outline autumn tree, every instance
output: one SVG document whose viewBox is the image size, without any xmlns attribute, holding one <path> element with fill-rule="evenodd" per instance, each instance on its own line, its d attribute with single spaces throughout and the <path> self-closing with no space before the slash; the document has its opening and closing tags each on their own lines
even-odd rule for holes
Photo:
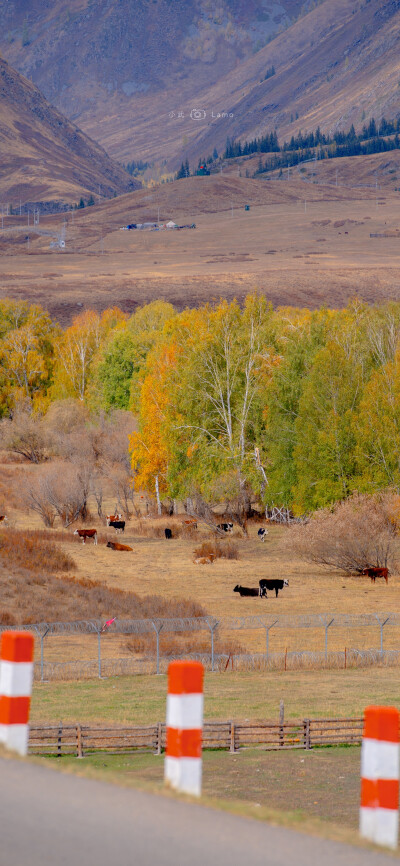
<svg viewBox="0 0 400 866">
<path fill-rule="evenodd" d="M 36 305 L 29 306 L 23 303 L 4 302 L 0 307 L 0 359 L 1 377 L 4 390 L 2 398 L 3 414 L 18 401 L 27 400 L 40 406 L 52 381 L 54 354 L 54 342 L 59 333 L 59 329 L 53 325 L 48 314 Z"/>
<path fill-rule="evenodd" d="M 167 424 L 168 412 L 174 400 L 174 392 L 168 385 L 175 368 L 177 348 L 173 341 L 166 345 L 158 344 L 149 357 L 143 382 L 140 393 L 139 418 L 139 430 L 132 433 L 130 440 L 132 467 L 135 477 L 135 488 L 149 491 L 156 499 L 158 513 L 161 513 L 161 496 L 167 492 L 167 476 L 169 453 L 168 449 Z"/>
<path fill-rule="evenodd" d="M 56 347 L 55 381 L 52 390 L 52 398 L 60 398 L 75 397 L 82 401 L 85 399 L 88 385 L 92 361 L 96 352 L 107 335 L 117 324 L 125 319 L 125 315 L 118 309 L 110 309 L 103 312 L 101 316 L 90 310 L 86 311 L 75 317 L 70 327 L 66 329 Z"/>
</svg>

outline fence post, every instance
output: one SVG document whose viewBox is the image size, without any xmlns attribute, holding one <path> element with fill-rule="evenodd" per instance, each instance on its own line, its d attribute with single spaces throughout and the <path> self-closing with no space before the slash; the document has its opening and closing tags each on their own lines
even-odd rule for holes
<svg viewBox="0 0 400 866">
<path fill-rule="evenodd" d="M 211 625 L 209 620 L 208 617 L 206 621 L 209 628 L 211 635 L 211 671 L 214 672 L 214 632 L 218 626 L 219 625 L 219 621 L 217 620 L 213 620 Z"/>
<path fill-rule="evenodd" d="M 325 658 L 327 661 L 328 647 L 328 630 L 334 621 L 334 618 L 332 618 L 329 623 L 325 623 Z"/>
<path fill-rule="evenodd" d="M 161 722 L 157 722 L 157 748 L 156 753 L 157 755 L 161 755 L 162 751 L 162 726 Z"/>
<path fill-rule="evenodd" d="M 283 726 L 284 722 L 284 701 L 280 699 L 279 718 L 279 726 L 280 724 L 279 733 L 279 743 L 280 747 L 283 747 L 284 743 L 284 730 Z"/>
<path fill-rule="evenodd" d="M 167 721 L 167 740 L 165 762 L 165 782 L 178 791 L 198 796 L 201 794 L 202 763 L 203 692 L 204 667 L 200 662 L 190 661 L 177 661 L 169 663 L 168 674 Z"/>
<path fill-rule="evenodd" d="M 267 626 L 263 623 L 261 623 L 263 629 L 264 627 L 266 634 L 266 660 L 268 660 L 269 656 L 269 633 L 270 629 L 274 627 L 278 621 L 279 620 L 275 620 L 273 623 Z"/>
<path fill-rule="evenodd" d="M 383 652 L 383 629 L 385 625 L 386 625 L 390 618 L 390 616 L 389 616 L 382 622 L 379 618 L 377 614 L 376 617 L 379 623 L 380 627 L 380 650 L 382 654 Z"/>
<path fill-rule="evenodd" d="M 61 757 L 62 751 L 62 721 L 60 720 L 58 731 L 57 750 L 57 757 Z"/>
<path fill-rule="evenodd" d="M 81 724 L 77 724 L 76 728 L 77 748 L 77 758 L 83 758 L 82 741 L 82 728 Z"/>
<path fill-rule="evenodd" d="M 360 835 L 377 844 L 393 848 L 397 848 L 398 834 L 399 774 L 399 711 L 393 707 L 372 706 L 365 709 L 364 726 L 361 755 L 361 793 L 360 816 Z"/>
<path fill-rule="evenodd" d="M 310 719 L 305 719 L 303 723 L 304 725 L 304 731 L 305 749 L 310 751 L 311 747 L 310 726 Z"/>
<path fill-rule="evenodd" d="M 230 724 L 230 753 L 235 753 L 235 725 L 233 721 L 231 721 Z"/>
<path fill-rule="evenodd" d="M 33 675 L 34 638 L 32 633 L 24 631 L 6 631 L 2 634 L 0 655 L 1 659 L 0 670 L 0 741 L 8 748 L 22 755 L 27 755 L 29 734 L 29 716 Z"/>
</svg>

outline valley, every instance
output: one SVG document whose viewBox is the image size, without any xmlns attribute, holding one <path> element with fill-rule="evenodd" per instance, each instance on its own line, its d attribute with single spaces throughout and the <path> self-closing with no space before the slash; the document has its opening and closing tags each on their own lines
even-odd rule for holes
<svg viewBox="0 0 400 866">
<path fill-rule="evenodd" d="M 64 325 L 85 308 L 104 309 L 112 303 L 127 312 L 158 297 L 173 302 L 178 309 L 222 298 L 242 300 L 246 293 L 258 288 L 276 306 L 343 306 L 355 294 L 371 303 L 398 298 L 398 279 L 400 223 L 398 194 L 391 188 L 379 190 L 307 183 L 297 179 L 268 181 L 219 176 L 191 178 L 149 190 L 139 190 L 100 205 L 64 215 L 43 217 L 39 227 L 50 235 L 38 235 L 33 227 L 26 227 L 26 217 L 9 217 L 0 233 L 0 275 L 4 296 L 40 303 Z M 158 221 L 171 220 L 183 225 L 195 223 L 197 229 L 124 231 L 121 227 L 132 222 Z M 50 249 L 50 244 L 65 224 L 65 250 Z"/>
</svg>

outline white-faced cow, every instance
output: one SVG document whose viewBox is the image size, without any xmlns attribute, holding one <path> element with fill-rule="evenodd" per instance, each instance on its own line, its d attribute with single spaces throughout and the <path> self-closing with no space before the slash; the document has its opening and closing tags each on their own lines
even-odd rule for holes
<svg viewBox="0 0 400 866">
<path fill-rule="evenodd" d="M 4 523 L 8 521 L 8 519 L 6 515 L 0 515 L 0 523 L 4 522 Z"/>
<path fill-rule="evenodd" d="M 113 521 L 110 521 L 108 524 L 109 527 L 113 527 L 116 531 L 117 532 L 124 532 L 126 523 L 124 520 L 117 520 Z"/>
<path fill-rule="evenodd" d="M 233 522 L 222 522 L 224 523 L 219 523 L 216 528 L 221 532 L 230 533 L 233 531 L 233 526 L 234 526 Z"/>
<path fill-rule="evenodd" d="M 268 529 L 264 528 L 259 528 L 257 534 L 259 539 L 263 542 L 264 542 L 266 537 L 268 533 Z"/>
<path fill-rule="evenodd" d="M 74 531 L 74 535 L 78 535 L 82 540 L 83 544 L 85 544 L 85 539 L 88 538 L 90 539 L 93 538 L 95 544 L 97 545 L 97 530 L 95 529 L 77 529 Z"/>
<path fill-rule="evenodd" d="M 106 515 L 107 526 L 111 521 L 115 521 L 122 520 L 123 516 L 122 514 L 116 513 L 112 515 Z"/>
<path fill-rule="evenodd" d="M 276 597 L 278 596 L 278 592 L 284 587 L 289 585 L 289 581 L 286 579 L 261 579 L 259 582 L 259 593 L 261 598 L 267 598 L 267 590 L 275 590 Z"/>
</svg>

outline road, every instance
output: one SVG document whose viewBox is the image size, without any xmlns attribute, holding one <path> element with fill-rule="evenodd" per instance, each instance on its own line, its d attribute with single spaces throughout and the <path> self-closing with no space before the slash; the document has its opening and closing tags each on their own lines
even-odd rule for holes
<svg viewBox="0 0 400 866">
<path fill-rule="evenodd" d="M 202 806 L 57 772 L 49 768 L 10 759 L 0 759 L 0 866 L 98 866 L 129 866 L 205 866 L 262 866 L 305 866 L 322 863 L 326 866 L 388 866 L 394 861 L 391 856 L 303 835 L 294 831 L 213 810 Z"/>
</svg>

